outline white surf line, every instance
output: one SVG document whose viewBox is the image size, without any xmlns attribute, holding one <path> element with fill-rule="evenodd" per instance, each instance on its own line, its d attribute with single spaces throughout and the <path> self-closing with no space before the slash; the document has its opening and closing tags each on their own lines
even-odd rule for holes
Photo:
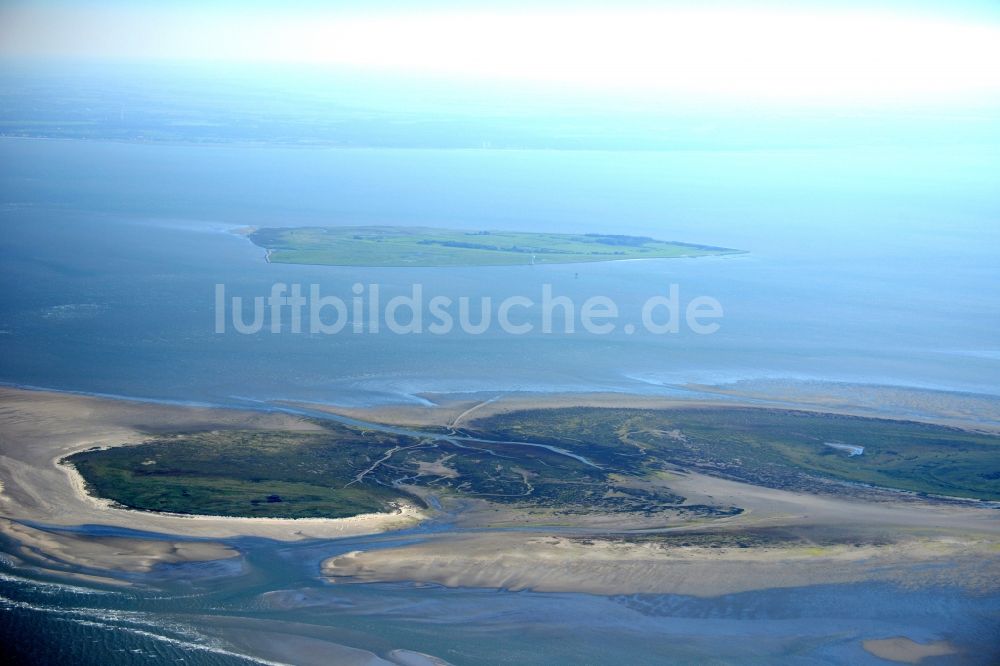
<svg viewBox="0 0 1000 666">
<path fill-rule="evenodd" d="M 234 651 L 220 645 L 218 639 L 214 639 L 215 644 L 198 643 L 193 640 L 183 640 L 160 634 L 138 627 L 120 623 L 130 622 L 151 628 L 162 628 L 168 631 L 177 631 L 171 627 L 159 625 L 154 621 L 144 621 L 130 617 L 132 613 L 126 611 L 118 618 L 97 609 L 73 607 L 47 606 L 16 600 L 0 595 L 0 608 L 11 609 L 20 609 L 42 613 L 67 616 L 65 620 L 84 626 L 88 626 L 114 632 L 125 632 L 184 649 L 232 657 L 267 666 L 293 666 L 285 662 L 277 662 Z M 213 637 L 207 636 L 194 631 L 193 635 L 205 640 L 213 641 Z"/>
</svg>

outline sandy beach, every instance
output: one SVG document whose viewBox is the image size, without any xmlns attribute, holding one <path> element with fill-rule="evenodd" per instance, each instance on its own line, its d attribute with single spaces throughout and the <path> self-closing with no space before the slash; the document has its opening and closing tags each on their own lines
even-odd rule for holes
<svg viewBox="0 0 1000 666">
<path fill-rule="evenodd" d="M 602 594 L 669 593 L 708 596 L 779 587 L 880 580 L 907 585 L 956 585 L 978 593 L 1000 589 L 1000 524 L 995 507 L 928 502 L 876 502 L 764 488 L 694 473 L 668 475 L 662 483 L 687 498 L 687 503 L 710 502 L 741 506 L 745 512 L 736 516 L 656 530 L 634 530 L 632 536 L 666 535 L 691 538 L 692 546 L 666 545 L 653 540 L 632 542 L 580 531 L 571 537 L 558 530 L 544 536 L 499 532 L 439 537 L 408 547 L 353 552 L 325 561 L 323 571 L 331 581 L 419 581 L 451 586 Z M 741 547 L 699 544 L 697 536 L 720 535 L 781 534 L 776 543 Z M 626 521 L 619 525 L 624 531 L 637 526 Z M 920 564 L 948 566 L 913 567 Z"/>
<path fill-rule="evenodd" d="M 741 548 L 689 547 L 664 547 L 655 543 L 623 543 L 596 538 L 572 539 L 556 536 L 514 536 L 496 534 L 442 539 L 403 548 L 350 553 L 325 561 L 322 573 L 332 581 L 416 581 L 454 587 L 475 587 L 546 592 L 580 592 L 603 595 L 650 593 L 679 594 L 706 597 L 773 588 L 872 581 L 886 581 L 904 585 L 957 585 L 979 593 L 996 591 L 1000 586 L 1000 564 L 996 540 L 947 537 L 911 539 L 885 545 L 789 546 Z M 948 564 L 947 568 L 915 573 L 913 564 Z"/>
<path fill-rule="evenodd" d="M 688 401 L 647 396 L 615 393 L 548 393 L 542 394 L 520 393 L 485 393 L 472 395 L 432 394 L 421 396 L 432 404 L 388 404 L 369 407 L 354 407 L 309 403 L 284 403 L 291 407 L 298 407 L 360 420 L 393 425 L 421 427 L 462 427 L 479 418 L 515 411 L 531 409 L 571 407 L 624 407 L 658 409 L 699 406 L 716 407 L 725 405 L 736 406 L 735 402 Z"/>
<path fill-rule="evenodd" d="M 230 548 L 205 544 L 165 547 L 170 541 L 119 539 L 112 548 L 77 549 L 65 543 L 84 539 L 63 532 L 59 536 L 14 525 L 21 521 L 56 526 L 101 525 L 185 537 L 215 539 L 239 536 L 256 536 L 282 540 L 325 538 L 373 533 L 414 524 L 423 516 L 416 508 L 404 507 L 395 513 L 372 514 L 340 519 L 283 519 L 192 516 L 135 511 L 118 508 L 88 494 L 78 473 L 58 461 L 71 454 L 94 447 L 111 447 L 141 442 L 157 432 L 227 428 L 309 430 L 317 427 L 302 419 L 278 413 L 260 413 L 113 400 L 61 393 L 2 388 L 0 392 L 0 518 L 5 519 L 3 533 L 38 552 L 59 552 L 63 557 L 71 553 L 89 566 L 139 571 L 154 561 L 199 560 L 233 556 Z"/>
<path fill-rule="evenodd" d="M 328 666 L 333 663 L 342 666 L 448 666 L 448 662 L 435 656 L 404 649 L 393 649 L 380 656 L 370 651 L 346 646 L 322 637 L 322 633 L 312 626 L 302 623 L 266 621 L 247 618 L 234 618 L 226 620 L 212 618 L 202 627 L 209 633 L 221 638 L 238 651 L 253 655 L 270 663 L 300 666 Z"/>
<path fill-rule="evenodd" d="M 55 532 L 36 529 L 8 520 L 0 520 L 0 534 L 19 542 L 18 553 L 52 564 L 130 572 L 148 572 L 161 563 L 197 562 L 234 558 L 240 556 L 238 551 L 221 543 L 209 541 L 190 541 L 141 539 L 95 536 L 86 537 L 75 534 Z"/>
<path fill-rule="evenodd" d="M 553 517 L 511 509 L 483 508 L 469 501 L 456 518 L 460 527 L 470 528 L 534 526 L 542 532 L 491 531 L 435 536 L 415 545 L 349 554 L 327 560 L 322 571 L 329 580 L 414 581 L 459 586 L 620 594 L 651 591 L 709 595 L 772 587 L 871 580 L 918 581 L 905 573 L 918 563 L 950 563 L 948 570 L 929 569 L 922 582 L 955 584 L 981 590 L 994 588 L 1000 577 L 1000 521 L 995 508 L 975 502 L 941 502 L 885 492 L 874 499 L 771 489 L 679 470 L 651 481 L 687 498 L 685 503 L 740 507 L 744 512 L 734 517 L 672 519 L 665 514 L 627 519 L 613 516 Z M 217 540 L 243 535 L 289 540 L 363 535 L 414 525 L 426 515 L 406 506 L 394 513 L 364 515 L 343 519 L 283 519 L 192 516 L 126 510 L 88 494 L 78 473 L 58 461 L 79 450 L 138 443 L 160 432 L 230 428 L 310 430 L 319 426 L 293 415 L 143 403 L 37 391 L 0 389 L 0 519 L 0 533 L 18 542 L 21 554 L 58 565 L 141 572 L 163 562 L 202 561 L 237 557 L 237 551 Z M 504 398 L 484 396 L 434 407 L 401 407 L 338 411 L 351 416 L 396 423 L 459 427 L 473 418 L 505 410 L 541 406 L 533 397 L 515 395 Z M 790 541 L 751 547 L 678 547 L 603 538 L 609 533 L 736 534 L 777 528 L 792 532 Z M 651 398 L 599 395 L 553 397 L 544 405 L 671 407 L 680 403 Z M 38 526 L 71 526 L 102 525 L 158 533 L 159 540 L 96 536 L 48 531 Z"/>
<path fill-rule="evenodd" d="M 919 643 L 904 637 L 895 637 L 887 639 L 862 641 L 863 648 L 870 653 L 880 658 L 901 663 L 918 664 L 927 658 L 959 654 L 959 650 L 946 641 L 937 641 L 925 644 Z"/>
<path fill-rule="evenodd" d="M 1000 415 L 994 402 L 936 392 L 907 391 L 894 387 L 865 387 L 866 401 L 851 401 L 840 394 L 850 391 L 855 395 L 862 389 L 839 385 L 826 391 L 804 392 L 800 386 L 783 386 L 789 393 L 781 393 L 772 384 L 758 390 L 739 390 L 722 387 L 691 385 L 692 391 L 717 396 L 684 398 L 610 392 L 558 393 L 509 392 L 462 394 L 432 393 L 419 395 L 425 404 L 404 403 L 357 407 L 310 403 L 283 403 L 291 407 L 299 407 L 360 420 L 403 426 L 460 428 L 477 419 L 521 410 L 580 407 L 649 409 L 743 407 L 767 407 L 864 417 L 914 420 L 939 425 L 1000 433 Z"/>
</svg>

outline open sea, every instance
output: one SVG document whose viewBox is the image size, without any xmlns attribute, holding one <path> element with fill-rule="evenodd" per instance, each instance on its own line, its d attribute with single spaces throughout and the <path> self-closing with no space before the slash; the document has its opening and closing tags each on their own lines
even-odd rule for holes
<svg viewBox="0 0 1000 666">
<path fill-rule="evenodd" d="M 0 241 L 4 298 L 0 304 L 0 382 L 155 399 L 233 404 L 280 398 L 352 405 L 415 400 L 419 394 L 511 390 L 685 393 L 694 385 L 770 382 L 859 384 L 972 394 L 990 400 L 1000 395 L 1000 196 L 1000 156 L 972 148 L 920 152 L 901 149 L 650 153 L 637 152 L 362 150 L 231 145 L 201 146 L 0 139 Z M 311 284 L 350 303 L 352 286 L 378 284 L 384 302 L 420 283 L 426 297 L 525 296 L 539 302 L 543 285 L 581 305 L 589 296 L 610 296 L 619 307 L 622 322 L 640 322 L 642 302 L 677 285 L 682 306 L 698 295 L 716 298 L 725 310 L 713 335 L 625 333 L 621 324 L 611 335 L 571 334 L 550 334 L 506 335 L 495 326 L 484 335 L 357 333 L 349 326 L 336 335 L 290 334 L 269 334 L 215 333 L 215 284 L 225 284 L 227 297 L 267 296 L 274 282 Z M 240 226 L 379 224 L 634 234 L 742 249 L 748 254 L 713 258 L 485 268 L 347 268 L 268 264 L 262 249 L 230 231 Z"/>
</svg>

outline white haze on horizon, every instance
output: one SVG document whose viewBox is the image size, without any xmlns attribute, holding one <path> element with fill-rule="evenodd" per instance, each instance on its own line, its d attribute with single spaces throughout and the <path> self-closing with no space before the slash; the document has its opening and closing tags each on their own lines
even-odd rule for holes
<svg viewBox="0 0 1000 666">
<path fill-rule="evenodd" d="M 801 10 L 652 8 L 598 9 L 427 10 L 278 12 L 265 9 L 172 8 L 116 5 L 87 8 L 72 5 L 34 6 L 17 3 L 0 8 L 0 57 L 11 58 L 249 64 L 309 64 L 422 79 L 444 78 L 471 85 L 527 84 L 587 93 L 726 103 L 818 107 L 941 105 L 995 107 L 1000 100 L 1000 24 L 914 12 L 854 9 Z"/>
</svg>

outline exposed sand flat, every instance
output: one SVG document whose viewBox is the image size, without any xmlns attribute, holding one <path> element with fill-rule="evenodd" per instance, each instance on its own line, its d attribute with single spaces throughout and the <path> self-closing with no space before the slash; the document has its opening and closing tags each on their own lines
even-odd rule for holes
<svg viewBox="0 0 1000 666">
<path fill-rule="evenodd" d="M 679 547 L 647 542 L 630 543 L 592 538 L 586 540 L 518 534 L 482 534 L 438 539 L 408 547 L 351 552 L 325 561 L 322 572 L 331 580 L 430 582 L 452 587 L 478 587 L 549 592 L 579 592 L 602 594 L 664 593 L 709 596 L 780 587 L 879 580 L 914 586 L 929 584 L 958 585 L 977 592 L 1000 590 L 1000 561 L 995 540 L 945 537 L 912 539 L 887 545 L 784 546 L 743 548 Z M 948 563 L 948 567 L 914 570 L 914 563 Z"/>
<path fill-rule="evenodd" d="M 346 646 L 329 639 L 322 627 L 292 622 L 238 618 L 221 619 L 217 617 L 206 617 L 200 625 L 201 629 L 224 640 L 236 651 L 253 655 L 267 663 L 290 664 L 297 666 L 329 666 L 333 664 L 340 666 L 449 666 L 448 662 L 437 657 L 410 650 L 394 649 L 381 657 L 367 650 Z"/>
<path fill-rule="evenodd" d="M 865 650 L 879 658 L 902 663 L 917 664 L 930 657 L 944 656 L 958 654 L 959 650 L 946 641 L 938 641 L 925 644 L 921 644 L 904 637 L 896 637 L 894 638 L 862 641 Z"/>
<path fill-rule="evenodd" d="M 712 520 L 701 526 L 682 526 L 655 531 L 672 536 L 689 535 L 694 543 L 707 534 L 737 534 L 772 529 L 797 537 L 790 542 L 748 547 L 665 546 L 656 542 L 628 543 L 592 535 L 584 540 L 515 532 L 482 533 L 434 538 L 412 546 L 347 554 L 324 562 L 323 573 L 332 580 L 397 581 L 430 582 L 450 586 L 616 594 L 652 592 L 707 596 L 778 587 L 881 580 L 907 585 L 957 585 L 978 593 L 1000 589 L 1000 517 L 997 509 L 985 506 L 912 500 L 907 502 L 873 501 L 770 489 L 693 473 L 663 475 L 662 483 L 691 502 L 743 506 L 744 514 Z M 913 568 L 915 564 L 944 564 L 948 566 Z M 618 530 L 630 529 L 628 520 L 620 523 Z"/>
<path fill-rule="evenodd" d="M 718 395 L 718 399 L 701 397 L 683 398 L 608 392 L 580 393 L 527 393 L 523 392 L 468 394 L 427 394 L 420 396 L 433 404 L 392 404 L 369 407 L 352 407 L 307 403 L 291 403 L 287 404 L 357 419 L 395 425 L 453 427 L 467 427 L 477 419 L 513 411 L 552 408 L 590 407 L 657 409 L 704 407 L 746 407 L 787 409 L 877 418 L 894 418 L 915 420 L 942 425 L 1000 432 L 994 412 L 985 408 L 966 411 L 956 407 L 935 410 L 932 403 L 927 400 L 919 404 L 921 416 L 916 416 L 912 403 L 901 401 L 890 401 L 883 409 L 875 410 L 865 404 L 853 404 L 847 399 L 825 399 L 811 395 L 801 400 L 797 397 L 731 392 L 713 387 L 693 386 L 694 390 Z M 868 387 L 869 392 L 894 396 L 899 392 L 889 387 Z M 988 403 L 989 409 L 1000 409 L 992 403 Z M 955 398 L 952 402 L 964 404 L 963 400 Z"/>
<path fill-rule="evenodd" d="M 239 652 L 252 655 L 270 664 L 304 666 L 329 666 L 333 664 L 348 666 L 394 666 L 393 662 L 382 659 L 370 652 L 311 637 L 275 631 L 263 624 L 249 628 L 226 628 L 221 635 Z"/>
<path fill-rule="evenodd" d="M 799 381 L 783 379 L 758 379 L 741 381 L 720 385 L 691 384 L 685 387 L 696 392 L 714 394 L 736 400 L 753 400 L 760 404 L 780 404 L 832 412 L 842 411 L 875 417 L 912 418 L 917 414 L 926 415 L 917 420 L 930 420 L 936 423 L 1000 432 L 1000 400 L 993 396 L 895 386 L 855 384 L 817 381 Z"/>
<path fill-rule="evenodd" d="M 398 649 L 392 651 L 388 654 L 388 658 L 394 663 L 400 666 L 449 666 L 449 662 L 434 656 L 414 651 Z"/>
<path fill-rule="evenodd" d="M 14 554 L 12 550 L 19 550 L 20 546 L 14 549 L 9 549 L 3 553 L 5 561 L 14 566 L 25 570 L 38 569 L 45 570 L 45 572 L 54 574 L 66 580 L 61 584 L 72 588 L 74 583 L 84 585 L 94 585 L 125 588 L 133 586 L 133 582 L 110 577 L 63 570 L 53 570 L 48 563 L 44 563 L 40 566 L 36 566 L 34 562 L 30 563 Z M 0 582 L 17 581 L 28 581 L 29 579 L 10 574 L 0 573 Z"/>
<path fill-rule="evenodd" d="M 737 405 L 729 402 L 689 401 L 637 395 L 615 393 L 557 394 L 504 393 L 477 395 L 473 397 L 446 395 L 427 395 L 435 403 L 431 406 L 410 404 L 384 405 L 362 408 L 310 403 L 287 403 L 291 405 L 361 420 L 394 425 L 456 427 L 467 427 L 477 419 L 518 410 L 570 407 L 625 407 L 658 409 L 676 407 L 709 406 L 714 407 Z"/>
<path fill-rule="evenodd" d="M 0 519 L 0 533 L 17 541 L 21 555 L 38 558 L 48 563 L 132 572 L 148 572 L 158 563 L 168 563 L 206 561 L 238 557 L 238 551 L 217 542 L 200 542 L 81 536 L 73 534 L 47 532 L 9 521 Z"/>
<path fill-rule="evenodd" d="M 749 548 L 665 547 L 660 543 L 623 543 L 594 537 L 591 544 L 560 537 L 510 532 L 434 536 L 420 545 L 344 555 L 324 563 L 324 573 L 334 579 L 433 581 L 446 585 L 604 593 L 665 592 L 705 595 L 772 587 L 878 579 L 919 582 L 908 568 L 917 563 L 948 563 L 950 567 L 928 568 L 922 580 L 963 585 L 976 590 L 994 589 L 1000 579 L 1000 519 L 997 509 L 974 503 L 941 503 L 912 498 L 900 503 L 887 492 L 876 501 L 774 490 L 697 474 L 669 473 L 655 481 L 688 498 L 688 503 L 743 507 L 743 515 L 683 524 L 654 516 L 635 522 L 617 516 L 611 525 L 596 519 L 563 517 L 583 534 L 651 527 L 666 528 L 672 533 L 773 528 L 830 530 L 847 539 L 838 545 L 811 546 L 800 543 Z M 57 461 L 68 455 L 95 446 L 116 446 L 143 441 L 150 433 L 200 429 L 316 429 L 317 425 L 291 415 L 140 403 L 35 391 L 0 389 L 0 518 L 6 518 L 3 531 L 34 555 L 88 567 L 142 571 L 161 561 L 193 561 L 232 557 L 235 551 L 220 543 L 88 537 L 30 529 L 16 521 L 69 526 L 94 524 L 215 540 L 241 534 L 288 540 L 358 535 L 411 525 L 423 516 L 416 508 L 344 519 L 282 519 L 188 516 L 124 510 L 87 494 L 78 473 Z M 424 422 L 450 423 L 508 409 L 538 408 L 536 398 L 522 395 L 503 399 L 488 396 L 440 409 L 421 407 L 395 416 L 376 409 L 379 420 L 413 423 L 412 414 L 431 414 Z M 611 394 L 563 397 L 547 405 L 668 407 L 689 403 Z M 460 518 L 469 526 L 486 525 L 503 518 L 505 512 L 472 510 Z M 373 412 L 350 414 L 374 420 Z"/>
<path fill-rule="evenodd" d="M 893 502 L 891 492 L 879 493 L 880 501 L 827 495 L 816 495 L 769 488 L 690 472 L 664 474 L 660 482 L 672 491 L 685 497 L 688 504 L 711 504 L 740 506 L 745 511 L 736 517 L 714 520 L 713 528 L 730 527 L 735 528 L 786 526 L 814 526 L 851 528 L 892 528 L 896 530 L 967 531 L 995 536 L 1000 542 L 1000 509 L 973 501 L 948 503 L 920 499 L 914 496 L 907 496 L 907 501 Z"/>
<path fill-rule="evenodd" d="M 305 420 L 284 414 L 248 412 L 111 400 L 68 394 L 0 388 L 0 483 L 4 484 L 0 500 L 0 518 L 63 526 L 104 525 L 182 536 L 217 538 L 248 535 L 287 540 L 344 536 L 373 533 L 413 524 L 422 517 L 417 509 L 407 507 L 396 513 L 372 514 L 340 519 L 284 519 L 189 516 L 133 511 L 113 507 L 86 494 L 78 473 L 57 461 L 73 453 L 97 446 L 116 446 L 144 441 L 149 433 L 201 429 L 276 429 L 309 430 L 318 427 Z"/>
</svg>

